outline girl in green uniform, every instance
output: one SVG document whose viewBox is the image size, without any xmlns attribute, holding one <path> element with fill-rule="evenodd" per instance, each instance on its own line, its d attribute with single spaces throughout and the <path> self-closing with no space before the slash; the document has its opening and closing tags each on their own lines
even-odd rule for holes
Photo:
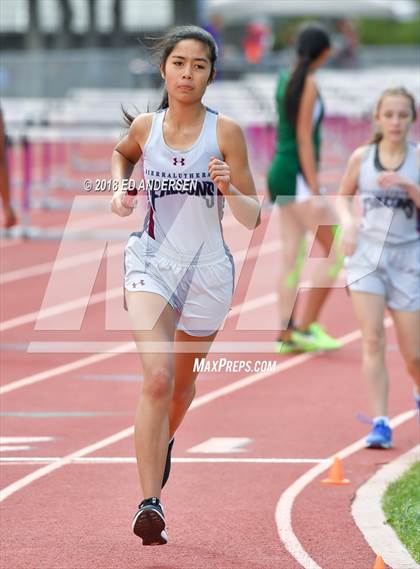
<svg viewBox="0 0 420 569">
<path fill-rule="evenodd" d="M 338 272 L 338 262 L 334 252 L 330 251 L 333 243 L 336 218 L 327 201 L 322 199 L 318 176 L 321 140 L 321 126 L 324 113 L 324 107 L 313 76 L 315 70 L 325 63 L 330 51 L 330 41 L 326 32 L 318 25 L 308 25 L 300 31 L 297 40 L 297 61 L 292 71 L 282 72 L 279 78 L 276 95 L 277 108 L 279 117 L 275 155 L 268 173 L 268 186 L 272 201 L 279 206 L 282 247 L 282 257 L 279 293 L 281 331 L 278 339 L 277 350 L 282 353 L 297 351 L 328 350 L 340 348 L 340 343 L 325 332 L 317 322 L 319 314 Z M 305 251 L 305 233 L 312 230 L 329 260 L 321 263 L 312 278 L 313 287 L 308 293 L 307 301 L 299 325 L 295 325 L 292 317 Z"/>
</svg>

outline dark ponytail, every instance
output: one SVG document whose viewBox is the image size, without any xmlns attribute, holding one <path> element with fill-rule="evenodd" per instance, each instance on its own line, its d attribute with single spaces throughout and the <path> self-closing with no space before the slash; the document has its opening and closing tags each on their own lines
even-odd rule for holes
<svg viewBox="0 0 420 569">
<path fill-rule="evenodd" d="M 216 43 L 212 35 L 205 30 L 197 26 L 191 25 L 186 25 L 173 28 L 162 38 L 158 41 L 153 51 L 157 53 L 159 57 L 159 63 L 164 68 L 167 60 L 172 51 L 181 40 L 192 39 L 199 41 L 208 47 L 209 55 L 211 66 L 209 78 L 209 84 L 212 80 L 215 72 L 215 64 L 218 56 Z M 164 88 L 162 99 L 157 110 L 167 109 L 169 105 L 168 94 Z M 124 120 L 129 127 L 137 115 L 128 114 L 127 110 L 122 108 L 123 116 Z"/>
<path fill-rule="evenodd" d="M 295 127 L 296 127 L 301 99 L 307 75 L 313 62 L 326 50 L 330 48 L 330 41 L 328 33 L 319 25 L 310 24 L 302 28 L 298 35 L 296 43 L 296 49 L 298 58 L 296 66 L 290 78 L 286 89 L 285 98 L 286 119 Z"/>
<path fill-rule="evenodd" d="M 121 104 L 121 108 L 123 115 L 123 119 L 125 123 L 129 128 L 136 117 L 139 113 L 136 115 L 134 115 L 130 114 Z"/>
<path fill-rule="evenodd" d="M 373 144 L 375 145 L 380 143 L 383 138 L 383 133 L 379 131 L 376 131 L 369 141 L 368 144 Z"/>
</svg>

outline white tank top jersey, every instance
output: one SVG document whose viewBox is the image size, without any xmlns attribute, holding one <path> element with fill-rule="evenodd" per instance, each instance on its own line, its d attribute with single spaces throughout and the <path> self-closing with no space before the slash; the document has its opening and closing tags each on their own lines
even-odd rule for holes
<svg viewBox="0 0 420 569">
<path fill-rule="evenodd" d="M 223 254 L 226 249 L 223 237 L 221 222 L 224 206 L 224 198 L 211 179 L 208 170 L 209 161 L 212 156 L 223 159 L 218 145 L 216 131 L 218 113 L 206 107 L 206 112 L 201 132 L 192 146 L 185 150 L 175 150 L 168 146 L 164 140 L 163 127 L 166 109 L 154 112 L 151 129 L 143 151 L 144 188 L 147 192 L 148 204 L 143 230 L 151 237 L 175 255 L 202 259 L 219 251 Z"/>
<path fill-rule="evenodd" d="M 397 186 L 386 189 L 381 188 L 378 183 L 378 175 L 385 170 L 379 161 L 378 144 L 372 144 L 367 149 L 361 164 L 358 185 L 361 202 L 363 206 L 363 218 L 361 226 L 361 234 L 368 238 L 378 241 L 387 245 L 400 245 L 418 241 L 420 237 L 418 224 L 419 220 L 419 211 L 414 202 L 403 188 Z M 416 185 L 420 183 L 420 169 L 418 161 L 416 144 L 407 143 L 407 149 L 404 161 L 395 172 L 400 176 L 409 180 Z"/>
</svg>

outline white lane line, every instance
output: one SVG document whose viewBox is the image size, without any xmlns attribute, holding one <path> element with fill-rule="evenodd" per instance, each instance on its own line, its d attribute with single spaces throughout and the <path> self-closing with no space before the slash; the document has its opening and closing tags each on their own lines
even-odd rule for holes
<svg viewBox="0 0 420 569">
<path fill-rule="evenodd" d="M 245 309 L 245 304 L 239 304 L 232 307 L 228 314 L 228 318 L 229 317 L 235 316 L 244 312 L 249 311 L 277 302 L 277 295 L 273 293 L 267 294 L 248 301 L 245 303 L 247 308 Z M 307 285 L 307 282 L 301 284 L 301 286 Z"/>
<path fill-rule="evenodd" d="M 10 444 L 19 443 L 42 442 L 46 442 L 54 440 L 54 437 L 45 436 L 41 437 L 36 437 L 28 436 L 30 437 L 20 436 L 0 436 L 0 444 Z"/>
<path fill-rule="evenodd" d="M 90 229 L 96 226 L 104 226 L 103 220 L 104 219 L 96 215 L 86 218 L 84 218 L 71 224 L 71 230 L 77 230 Z M 20 237 L 12 237 L 13 241 L 5 240 L 4 237 L 0 239 L 0 250 L 13 246 L 27 244 L 26 240 Z M 57 231 L 62 230 L 66 226 L 66 222 L 60 224 L 46 227 L 49 231 Z M 41 265 L 31 265 L 26 268 L 21 269 L 22 272 L 26 270 L 30 271 L 32 267 L 37 267 Z M 18 276 L 16 280 L 26 277 Z M 10 273 L 4 273 L 8 275 L 16 271 L 11 271 Z M 98 213 L 103 212 L 99 208 Z M 4 282 L 10 282 L 8 279 Z M 0 280 L 0 284 L 4 281 Z M 19 226 L 16 227 L 20 230 Z M 15 272 L 19 272 L 19 269 Z"/>
<path fill-rule="evenodd" d="M 172 462 L 180 464 L 222 463 L 244 464 L 317 464 L 327 459 L 307 458 L 249 458 L 215 457 L 211 458 L 203 457 L 198 458 L 184 457 L 172 457 Z M 81 458 L 75 458 L 70 460 L 69 464 L 136 464 L 136 457 L 83 457 Z M 47 464 L 60 461 L 63 457 L 0 457 L 0 461 L 4 466 L 8 465 L 27 464 Z"/>
<path fill-rule="evenodd" d="M 244 447 L 248 445 L 253 441 L 249 438 L 229 437 L 213 437 L 187 450 L 190 453 L 206 453 L 210 454 L 217 453 L 225 453 L 227 454 L 237 452 L 245 452 L 246 450 Z"/>
<path fill-rule="evenodd" d="M 82 358 L 74 362 L 67 363 L 57 367 L 46 370 L 6 384 L 6 385 L 0 387 L 0 395 L 14 391 L 21 388 L 68 372 L 86 366 L 111 358 L 119 354 L 124 353 L 131 349 L 132 345 L 132 342 L 128 342 L 115 347 L 113 351 L 109 353 L 97 354 Z"/>
<path fill-rule="evenodd" d="M 415 561 L 396 535 L 392 527 L 387 522 L 382 507 L 382 498 L 389 484 L 402 476 L 405 470 L 420 459 L 420 445 L 418 445 L 397 459 L 385 465 L 362 486 L 357 490 L 356 497 L 352 504 L 352 514 L 356 524 L 375 553 L 381 555 L 387 565 L 400 569 L 412 569 L 417 566 Z"/>
<path fill-rule="evenodd" d="M 114 351 L 116 347 L 121 345 L 121 342 L 111 342 L 105 341 L 97 342 L 83 341 L 77 342 L 69 342 L 71 341 L 59 342 L 48 341 L 42 342 L 31 342 L 25 351 L 28 353 L 46 354 L 59 353 L 57 354 L 108 353 Z M 230 342 L 218 341 L 214 341 L 208 354 L 221 353 L 244 353 L 248 354 L 257 352 L 260 353 L 268 353 L 273 355 L 274 341 L 259 342 L 251 341 L 247 342 L 243 341 Z M 155 352 L 160 353 L 169 351 L 173 353 L 183 353 L 200 351 L 200 342 L 194 342 L 177 342 L 174 346 L 169 342 L 142 342 L 141 351 L 146 353 Z M 137 353 L 138 351 L 133 341 L 131 348 L 126 353 Z M 203 371 L 209 372 L 213 371 L 204 369 Z M 271 363 L 266 361 L 267 365 Z M 218 371 L 222 372 L 223 368 Z"/>
<path fill-rule="evenodd" d="M 39 310 L 10 319 L 0 324 L 0 331 L 4 331 L 18 327 L 35 321 L 39 319 L 47 318 L 68 312 L 84 306 L 92 305 L 122 296 L 122 286 L 110 290 L 97 293 L 87 296 L 80 297 L 74 300 L 53 306 L 47 309 Z"/>
<path fill-rule="evenodd" d="M 71 463 L 72 459 L 81 457 L 94 452 L 100 449 L 113 444 L 133 434 L 133 427 L 129 427 L 121 431 L 99 441 L 83 448 L 60 459 L 59 461 L 51 463 L 41 468 L 36 470 L 22 478 L 9 485 L 4 489 L 0 491 L 0 502 L 1 502 L 11 495 L 25 487 L 34 481 L 66 465 Z"/>
<path fill-rule="evenodd" d="M 53 306 L 47 309 L 34 311 L 30 313 L 27 313 L 0 323 L 0 331 L 4 331 L 18 327 L 41 319 L 46 318 L 74 310 L 81 307 L 89 305 L 90 306 L 108 300 L 122 296 L 122 285 L 114 288 L 88 296 L 80 297 L 70 301 Z M 273 242 L 269 242 L 261 246 L 255 246 L 249 249 L 243 249 L 234 254 L 236 265 L 246 259 L 250 259 L 260 254 L 271 254 L 279 251 L 280 243 L 278 240 Z"/>
<path fill-rule="evenodd" d="M 107 353 L 112 351 L 121 343 L 106 341 L 98 342 L 82 341 L 78 342 L 60 341 L 53 342 L 49 341 L 45 342 L 39 342 L 33 341 L 28 346 L 26 351 L 29 353 Z M 224 342 L 215 340 L 212 345 L 210 353 L 215 352 L 231 353 L 242 352 L 250 353 L 254 351 L 272 353 L 273 351 L 273 342 L 254 342 Z M 221 329 L 224 327 L 226 320 L 234 316 L 248 312 L 272 304 L 277 301 L 277 296 L 273 292 L 235 305 L 228 313 Z M 196 346 L 184 343 L 180 344 L 173 348 L 176 351 L 182 351 L 186 350 L 190 347 L 192 351 L 196 350 Z M 308 292 L 311 281 L 305 281 L 301 283 L 302 293 Z M 144 351 L 151 351 L 153 348 L 153 343 L 143 342 L 143 347 Z M 102 295 L 105 293 L 96 293 L 90 297 L 90 304 L 96 303 L 96 296 Z M 134 343 L 130 352 L 137 352 Z M 121 290 L 119 287 L 115 290 L 118 297 Z M 60 314 L 62 310 L 57 311 L 54 307 L 54 314 Z"/>
<path fill-rule="evenodd" d="M 51 272 L 52 269 L 57 270 L 63 270 L 96 260 L 97 254 L 102 252 L 106 243 L 108 246 L 108 257 L 121 253 L 121 245 L 125 241 L 121 241 L 121 243 L 116 245 L 112 245 L 104 242 L 102 247 L 98 247 L 96 251 L 84 254 L 73 255 L 63 259 L 46 262 L 7 272 L 0 276 L 0 284 L 4 284 L 15 281 L 28 278 L 33 276 L 37 276 Z M 83 219 L 78 222 L 71 223 L 70 230 L 90 229 L 95 226 L 101 226 L 104 231 L 111 228 L 103 222 L 103 218 L 95 216 L 87 219 Z M 58 230 L 63 228 L 63 224 L 47 228 L 50 230 Z M 227 227 L 233 225 L 233 221 L 229 218 L 223 227 Z M 116 219 L 116 223 L 121 220 Z M 128 239 L 129 233 L 126 234 Z"/>
<path fill-rule="evenodd" d="M 26 451 L 31 449 L 33 447 L 31 445 L 23 444 L 21 443 L 28 443 L 49 442 L 55 439 L 52 437 L 40 437 L 8 436 L 0 436 L 0 452 L 7 452 Z"/>
<path fill-rule="evenodd" d="M 101 349 L 106 349 L 107 351 L 99 354 L 95 354 L 48 370 L 34 374 L 6 384 L 0 387 L 0 395 L 14 391 L 17 389 L 43 381 L 52 377 L 58 375 L 107 359 L 124 352 L 136 352 L 133 341 L 121 344 L 113 345 L 107 345 Z M 360 337 L 360 331 L 355 331 L 344 337 L 351 341 Z M 233 342 L 231 348 L 225 345 L 226 351 L 238 351 L 239 345 Z M 255 309 L 255 302 L 259 299 L 254 299 L 248 302 Z M 246 312 L 248 303 L 240 305 L 242 310 Z M 303 354 L 292 359 L 295 361 L 303 356 L 307 356 L 309 354 Z M 247 350 L 251 351 L 254 346 L 255 349 L 255 341 Z M 269 343 L 268 349 L 272 352 L 272 343 Z M 261 297 L 260 300 L 264 299 L 272 295 L 266 295 L 265 297 Z M 212 346 L 211 352 L 215 350 L 216 346 Z M 392 321 L 388 318 L 385 322 L 389 323 Z M 233 309 L 229 314 L 228 317 L 233 313 Z M 261 351 L 264 346 L 260 346 Z"/>
<path fill-rule="evenodd" d="M 0 452 L 6 452 L 23 451 L 30 450 L 31 448 L 31 446 L 20 445 L 14 446 L 4 445 L 0 445 Z"/>
<path fill-rule="evenodd" d="M 121 343 L 107 342 L 102 344 L 98 343 L 94 344 L 83 342 L 81 346 L 76 343 L 72 343 L 66 347 L 65 343 L 59 342 L 55 349 L 61 353 L 65 351 L 71 353 L 83 351 L 86 349 L 90 352 L 101 352 L 64 365 L 17 380 L 0 387 L 0 395 L 11 392 L 15 390 L 50 378 L 87 365 L 98 362 L 124 352 L 136 353 L 136 348 L 134 342 Z M 31 343 L 32 348 L 29 352 L 36 351 L 43 352 L 41 343 Z M 46 342 L 46 348 L 49 354 L 52 350 L 51 343 Z M 247 302 L 238 306 L 245 312 L 247 309 Z M 255 301 L 259 299 L 255 299 L 249 302 L 251 309 L 255 308 Z M 228 315 L 228 318 L 235 313 L 232 309 Z M 272 343 L 270 343 L 270 353 L 272 350 Z M 38 351 L 36 348 L 33 344 L 38 344 Z M 237 347 L 233 346 L 236 352 Z M 248 352 L 252 347 L 248 347 Z M 120 287 L 118 291 L 120 294 Z"/>
<path fill-rule="evenodd" d="M 292 525 L 291 515 L 294 502 L 298 495 L 318 476 L 327 470 L 330 466 L 332 461 L 335 456 L 344 459 L 365 447 L 365 438 L 362 438 L 351 445 L 333 454 L 327 463 L 320 464 L 312 468 L 294 482 L 281 496 L 276 508 L 275 516 L 277 527 L 279 537 L 286 549 L 299 564 L 305 569 L 322 569 L 310 556 L 303 547 L 294 532 Z M 414 410 L 400 414 L 391 421 L 391 426 L 395 428 L 414 417 L 418 412 Z"/>
<path fill-rule="evenodd" d="M 101 247 L 87 253 L 83 253 L 71 256 L 61 259 L 55 261 L 51 261 L 28 267 L 19 269 L 5 273 L 0 276 L 0 284 L 4 284 L 44 274 L 49 273 L 54 269 L 54 271 L 63 270 L 79 266 L 86 263 L 92 262 L 97 260 L 99 254 L 103 253 L 105 247 Z M 108 244 L 107 258 L 121 253 L 121 245 Z"/>
<path fill-rule="evenodd" d="M 16 481 L 8 486 L 0 492 L 0 502 L 33 482 L 54 471 L 70 463 L 72 459 L 81 457 L 95 452 L 127 437 L 132 436 L 135 429 L 131 426 L 113 435 L 72 453 L 64 457 L 58 461 L 36 470 L 30 474 Z M 253 374 L 224 387 L 215 390 L 194 400 L 190 408 L 191 410 L 207 404 L 217 399 L 272 376 L 280 372 L 297 366 L 314 358 L 316 354 L 312 353 L 306 353 L 297 356 L 279 364 L 276 369 L 268 372 Z M 343 345 L 361 337 L 360 331 L 355 331 L 341 338 Z"/>
<path fill-rule="evenodd" d="M 229 317 L 240 314 L 243 312 L 249 311 L 260 308 L 267 305 L 277 303 L 277 294 L 273 293 L 268 293 L 268 294 L 249 300 L 244 304 L 240 304 L 233 306 L 228 315 Z M 307 293 L 309 291 L 313 281 L 308 280 L 306 281 L 302 281 L 299 285 L 300 293 L 303 294 Z M 343 289 L 345 286 L 345 281 L 341 279 L 337 279 L 336 285 L 342 284 Z"/>
<path fill-rule="evenodd" d="M 101 352 L 64 365 L 29 376 L 20 379 L 0 387 L 0 395 L 4 394 L 29 385 L 48 379 L 53 376 L 62 374 L 103 360 L 124 352 L 136 353 L 135 342 L 119 343 L 109 342 L 92 344 L 84 342 L 79 347 L 78 343 L 71 343 L 67 346 L 63 343 L 59 342 L 55 349 L 61 353 L 65 351 L 71 353 L 83 351 L 86 349 L 90 352 Z M 42 352 L 43 348 L 42 343 L 31 343 L 32 349 L 28 351 Z M 49 354 L 52 350 L 51 343 L 44 343 Z M 240 306 L 244 312 L 248 309 L 246 303 Z M 252 308 L 255 308 L 255 299 L 249 302 Z M 270 343 L 270 353 L 272 350 L 272 343 Z M 246 348 L 248 353 L 252 346 Z M 233 350 L 237 351 L 237 347 L 233 346 Z M 228 316 L 233 315 L 233 309 Z M 255 342 L 251 345 L 255 346 Z"/>
</svg>

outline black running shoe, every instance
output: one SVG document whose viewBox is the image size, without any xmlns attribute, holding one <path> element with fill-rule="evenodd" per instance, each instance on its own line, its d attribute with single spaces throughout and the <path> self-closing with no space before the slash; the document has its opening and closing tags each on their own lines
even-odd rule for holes
<svg viewBox="0 0 420 569">
<path fill-rule="evenodd" d="M 165 466 L 162 483 L 162 488 L 164 487 L 167 482 L 168 481 L 171 469 L 171 455 L 172 449 L 174 442 L 174 436 L 169 443 L 168 448 Z"/>
<path fill-rule="evenodd" d="M 163 545 L 168 543 L 168 537 L 165 530 L 165 520 L 163 508 L 158 498 L 153 497 L 144 500 L 140 503 L 139 508 L 134 517 L 132 527 L 134 534 L 141 538 L 143 542 L 143 545 Z"/>
</svg>

